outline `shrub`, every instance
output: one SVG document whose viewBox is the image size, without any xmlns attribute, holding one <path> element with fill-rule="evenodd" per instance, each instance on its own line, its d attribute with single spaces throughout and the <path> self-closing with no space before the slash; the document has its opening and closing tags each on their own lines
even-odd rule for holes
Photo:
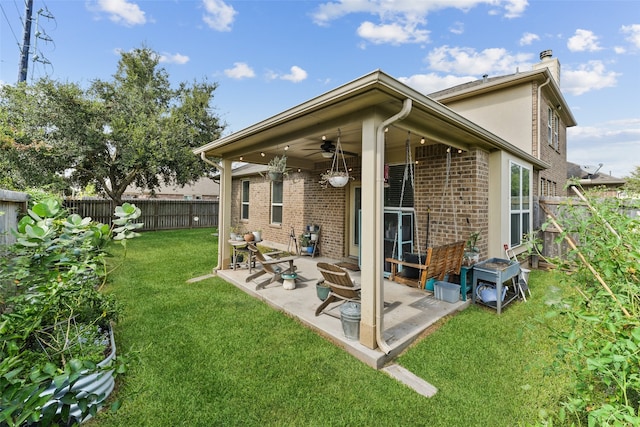
<svg viewBox="0 0 640 427">
<path fill-rule="evenodd" d="M 589 194 L 585 204 L 571 203 L 562 206 L 558 221 L 563 229 L 562 238 L 569 236 L 578 241 L 578 248 L 570 251 L 561 266 L 567 270 L 566 283 L 577 291 L 556 305 L 550 315 L 561 315 L 567 318 L 569 327 L 554 332 L 560 343 L 556 367 L 570 373 L 574 383 L 574 391 L 564 403 L 564 410 L 556 417 L 563 422 L 569 422 L 569 418 L 578 425 L 601 426 L 626 425 L 640 425 L 639 406 L 640 402 L 640 283 L 638 272 L 640 261 L 640 223 L 629 214 L 629 205 L 635 203 L 611 198 L 599 198 Z"/>
<path fill-rule="evenodd" d="M 45 424 L 73 422 L 68 412 L 71 404 L 78 404 L 82 410 L 82 418 L 98 409 L 92 403 L 98 396 L 78 396 L 77 392 L 67 391 L 60 406 L 48 404 L 57 392 L 75 383 L 80 375 L 100 371 L 96 364 L 110 352 L 108 334 L 111 323 L 117 320 L 120 309 L 114 297 L 99 291 L 107 279 L 106 260 L 106 247 L 112 239 L 124 243 L 130 238 L 137 236 L 136 229 L 143 225 L 131 223 L 140 216 L 140 210 L 133 205 L 125 204 L 116 209 L 115 228 L 66 212 L 56 198 L 44 198 L 33 205 L 26 216 L 21 219 L 15 232 L 16 243 L 8 248 L 7 255 L 0 260 L 0 425 L 19 425 L 41 422 Z M 55 394 L 42 394 L 52 383 L 56 386 Z"/>
</svg>

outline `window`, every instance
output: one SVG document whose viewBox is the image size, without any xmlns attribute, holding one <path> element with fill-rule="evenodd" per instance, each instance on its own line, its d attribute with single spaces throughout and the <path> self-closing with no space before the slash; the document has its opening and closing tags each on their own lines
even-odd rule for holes
<svg viewBox="0 0 640 427">
<path fill-rule="evenodd" d="M 271 224 L 281 224 L 283 215 L 283 182 L 279 182 L 271 181 Z"/>
<path fill-rule="evenodd" d="M 388 166 L 388 182 L 384 189 L 384 207 L 414 207 L 414 191 L 411 180 L 411 174 L 408 173 L 405 180 L 404 172 L 406 167 L 403 163 L 399 165 L 392 165 Z"/>
<path fill-rule="evenodd" d="M 549 106 L 548 111 L 548 124 L 547 122 L 548 128 L 548 145 L 553 145 L 553 112 L 551 108 Z"/>
<path fill-rule="evenodd" d="M 529 224 L 531 211 L 530 204 L 530 170 L 518 164 L 511 162 L 510 205 L 510 247 L 520 246 L 523 236 L 530 232 Z"/>
<path fill-rule="evenodd" d="M 249 220 L 249 189 L 250 187 L 249 180 L 242 180 L 242 199 L 241 220 Z"/>
<path fill-rule="evenodd" d="M 556 113 L 554 116 L 553 129 L 553 145 L 556 151 L 559 151 L 559 125 L 560 121 L 559 117 Z"/>
</svg>

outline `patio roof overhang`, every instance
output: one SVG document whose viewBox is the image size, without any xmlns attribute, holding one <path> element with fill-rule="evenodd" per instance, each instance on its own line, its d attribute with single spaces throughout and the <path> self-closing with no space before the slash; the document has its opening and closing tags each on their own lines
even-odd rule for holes
<svg viewBox="0 0 640 427">
<path fill-rule="evenodd" d="M 265 164 L 275 155 L 282 155 L 287 146 L 288 165 L 293 168 L 312 169 L 316 162 L 326 161 L 319 149 L 323 136 L 335 141 L 339 128 L 342 147 L 346 151 L 358 154 L 362 151 L 362 121 L 373 114 L 387 117 L 399 111 L 406 99 L 411 99 L 413 106 L 408 116 L 390 128 L 386 138 L 386 152 L 403 152 L 402 148 L 409 131 L 416 139 L 425 138 L 428 144 L 440 143 L 464 150 L 477 146 L 488 151 L 504 150 L 533 164 L 535 169 L 547 169 L 550 165 L 532 156 L 499 137 L 472 122 L 440 103 L 418 92 L 381 71 L 377 70 L 351 82 L 244 129 L 221 138 L 194 150 L 197 155 L 203 154 L 207 157 L 261 164 Z"/>
</svg>

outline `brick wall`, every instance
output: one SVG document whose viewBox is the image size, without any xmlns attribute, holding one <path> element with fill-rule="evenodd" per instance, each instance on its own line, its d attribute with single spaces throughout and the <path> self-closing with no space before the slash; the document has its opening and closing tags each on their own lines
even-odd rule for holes
<svg viewBox="0 0 640 427">
<path fill-rule="evenodd" d="M 552 186 L 552 191 L 544 190 L 546 195 L 556 196 L 564 193 L 563 189 L 567 180 L 567 138 L 566 125 L 561 121 L 559 128 L 559 146 L 557 150 L 553 146 L 549 145 L 548 140 L 547 128 L 549 119 L 547 109 L 548 111 L 549 103 L 546 99 L 542 101 L 540 129 L 541 136 L 540 143 L 540 159 L 551 164 L 550 168 L 539 172 L 538 176 L 534 177 L 535 181 L 533 190 L 536 195 L 540 195 L 540 185 L 541 181 L 545 180 L 545 186 Z M 553 104 L 550 108 L 554 109 Z"/>
<path fill-rule="evenodd" d="M 430 209 L 429 246 L 436 246 L 460 240 L 467 240 L 471 233 L 478 231 L 481 236 L 477 244 L 481 252 L 487 254 L 488 212 L 488 192 L 489 180 L 488 153 L 479 149 L 459 153 L 452 148 L 448 183 L 446 182 L 447 172 L 447 147 L 443 145 L 431 145 L 417 148 L 416 157 L 418 164 L 416 171 L 416 208 L 421 245 L 425 245 L 427 226 L 427 211 Z M 446 194 L 442 196 L 446 185 Z"/>
<path fill-rule="evenodd" d="M 481 235 L 478 245 L 483 254 L 487 252 L 488 212 L 488 153 L 478 149 L 461 153 L 453 149 L 447 192 L 443 200 L 443 189 L 446 181 L 447 147 L 443 145 L 417 147 L 415 157 L 418 163 L 415 169 L 416 192 L 417 230 L 421 246 L 426 246 L 427 212 L 430 208 L 429 246 L 435 246 L 459 240 L 466 240 L 472 232 L 480 231 Z M 310 172 L 294 173 L 284 180 L 284 197 L 283 224 L 279 226 L 269 224 L 270 218 L 270 182 L 259 176 L 250 178 L 250 208 L 248 221 L 240 222 L 241 180 L 234 180 L 232 187 L 232 224 L 240 223 L 248 230 L 262 229 L 263 239 L 285 245 L 289 242 L 290 227 L 294 227 L 296 235 L 301 234 L 307 224 L 321 225 L 320 250 L 323 256 L 339 259 L 345 257 L 348 238 L 345 218 L 348 205 L 348 186 L 343 188 L 323 187 L 319 184 L 320 175 L 331 164 L 317 164 L 315 170 Z M 353 177 L 359 178 L 360 174 L 359 158 L 352 158 L 347 160 Z M 457 225 L 457 235 L 453 232 Z"/>
</svg>

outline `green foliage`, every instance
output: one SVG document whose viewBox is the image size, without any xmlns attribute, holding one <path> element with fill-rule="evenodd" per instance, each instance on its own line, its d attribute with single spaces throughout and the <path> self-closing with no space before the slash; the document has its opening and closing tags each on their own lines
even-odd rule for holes
<svg viewBox="0 0 640 427">
<path fill-rule="evenodd" d="M 107 226 L 65 211 L 58 198 L 43 198 L 32 205 L 15 230 L 16 243 L 8 249 L 8 255 L 0 260 L 0 409 L 0 425 L 20 425 L 40 421 L 45 425 L 70 421 L 69 409 L 74 402 L 81 406 L 83 417 L 97 410 L 91 403 L 97 396 L 79 396 L 77 391 L 63 391 L 78 380 L 80 375 L 104 370 L 96 364 L 104 359 L 109 348 L 108 329 L 121 310 L 114 297 L 100 292 L 99 288 L 106 279 L 106 248 L 111 239 L 127 240 L 137 234 L 133 231 L 142 225 L 131 222 L 140 216 L 140 210 L 133 205 L 118 207 L 119 227 L 112 230 Z M 44 393 L 53 383 L 56 389 L 53 393 Z M 55 395 L 63 405 L 52 403 Z"/>
<path fill-rule="evenodd" d="M 562 267 L 570 271 L 565 280 L 567 285 L 572 286 L 577 292 L 557 303 L 551 315 L 560 315 L 566 318 L 567 327 L 554 332 L 561 342 L 555 368 L 570 373 L 575 389 L 565 403 L 562 417 L 570 417 L 576 424 L 594 426 L 640 425 L 639 406 L 640 402 L 640 284 L 638 273 L 640 262 L 640 223 L 628 213 L 639 208 L 612 198 L 596 198 L 589 194 L 587 198 L 594 211 L 589 210 L 584 204 L 570 203 L 564 205 L 559 216 L 564 233 L 573 236 L 578 242 L 578 248 L 594 271 L 601 277 L 602 283 L 586 264 L 580 260 L 576 250 L 570 251 Z"/>
<path fill-rule="evenodd" d="M 640 196 L 640 166 L 636 166 L 629 177 L 626 177 L 626 183 L 624 188 L 626 192 L 630 193 L 636 196 Z"/>
<path fill-rule="evenodd" d="M 193 182 L 209 171 L 208 166 L 193 154 L 192 149 L 216 139 L 225 127 L 211 111 L 210 103 L 217 85 L 206 82 L 182 83 L 175 89 L 171 88 L 166 70 L 159 67 L 159 56 L 147 47 L 123 53 L 112 81 L 94 80 L 87 90 L 74 83 L 64 83 L 43 79 L 30 86 L 24 83 L 13 86 L 5 85 L 0 88 L 0 182 L 10 188 L 24 189 L 28 186 L 51 188 L 57 190 L 93 186 L 98 193 L 106 195 L 120 204 L 123 193 L 129 184 L 153 191 L 163 183 L 183 185 Z"/>
</svg>

